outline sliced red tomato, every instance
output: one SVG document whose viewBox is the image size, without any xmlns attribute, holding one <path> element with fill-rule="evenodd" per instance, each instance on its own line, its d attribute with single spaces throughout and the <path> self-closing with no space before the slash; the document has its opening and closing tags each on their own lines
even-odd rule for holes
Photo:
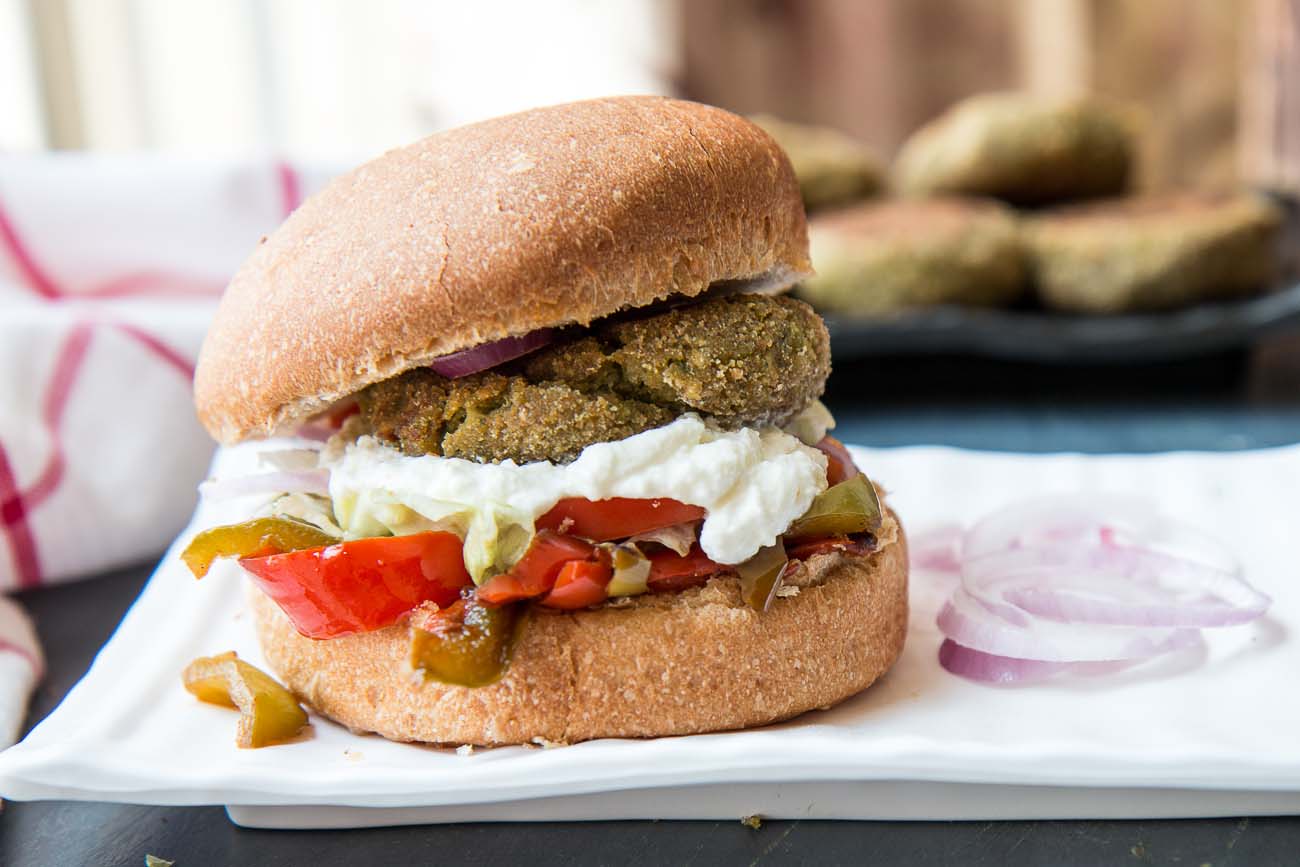
<svg viewBox="0 0 1300 867">
<path fill-rule="evenodd" d="M 832 486 L 856 476 L 860 473 L 847 449 L 840 441 L 830 436 L 826 436 L 815 446 L 827 456 L 828 460 L 827 477 L 828 485 Z"/>
<path fill-rule="evenodd" d="M 838 550 L 856 554 L 862 554 L 869 553 L 874 547 L 873 543 L 864 538 L 839 535 L 799 542 L 786 548 L 786 552 L 789 559 L 794 560 L 805 560 L 817 554 Z"/>
<path fill-rule="evenodd" d="M 567 498 L 561 500 L 536 522 L 535 526 L 600 542 L 620 539 L 681 523 L 702 519 L 705 515 L 704 508 L 665 498 L 650 499 L 612 498 L 594 501 L 581 498 Z"/>
<path fill-rule="evenodd" d="M 705 555 L 699 545 L 695 543 L 684 557 L 669 549 L 658 550 L 647 555 L 651 565 L 647 581 L 648 588 L 656 592 L 673 592 L 702 584 L 713 575 L 732 571 L 732 567 L 722 565 L 713 561 Z"/>
<path fill-rule="evenodd" d="M 549 530 L 541 530 L 535 535 L 526 552 L 509 572 L 495 576 L 480 586 L 476 592 L 479 599 L 489 604 L 498 605 L 539 596 L 549 591 L 554 585 L 562 567 L 566 562 L 591 559 L 596 548 L 587 542 Z"/>
<path fill-rule="evenodd" d="M 461 589 L 473 583 L 464 566 L 461 540 L 453 533 L 432 531 L 404 536 L 369 538 L 320 547 L 239 560 L 258 586 L 279 605 L 300 633 L 314 639 L 330 638 L 387 627 L 422 602 L 431 601 L 443 607 L 458 599 Z"/>
<path fill-rule="evenodd" d="M 579 609 L 598 604 L 607 598 L 607 588 L 613 573 L 610 564 L 600 561 L 568 561 L 561 568 L 552 590 L 540 600 L 540 604 L 550 607 L 564 609 Z"/>
</svg>

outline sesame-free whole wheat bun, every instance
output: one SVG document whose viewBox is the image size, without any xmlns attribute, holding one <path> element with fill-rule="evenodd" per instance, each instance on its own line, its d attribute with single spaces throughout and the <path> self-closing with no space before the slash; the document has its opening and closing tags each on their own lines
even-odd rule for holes
<svg viewBox="0 0 1300 867">
<path fill-rule="evenodd" d="M 317 711 L 359 732 L 375 732 L 391 740 L 454 744 L 499 745 L 538 742 L 568 743 L 603 737 L 653 737 L 735 729 L 775 722 L 836 704 L 867 688 L 893 664 L 903 648 L 908 616 L 906 540 L 892 513 L 878 535 L 878 549 L 870 555 L 822 553 L 803 563 L 790 584 L 798 594 L 776 600 L 769 612 L 758 613 L 743 603 L 736 577 L 716 577 L 703 586 L 679 592 L 635 597 L 624 605 L 569 612 L 531 608 L 503 677 L 491 686 L 471 688 L 422 681 L 410 673 L 408 631 L 402 626 L 320 642 L 299 635 L 269 597 L 250 587 L 250 597 L 263 652 L 282 680 Z"/>
<path fill-rule="evenodd" d="M 340 177 L 307 201 L 255 251 L 228 286 L 201 352 L 194 382 L 199 419 L 222 443 L 270 433 L 368 385 L 448 353 L 545 327 L 590 321 L 674 295 L 695 296 L 719 281 L 762 279 L 786 287 L 810 272 L 805 221 L 798 186 L 787 157 L 767 134 L 745 119 L 713 107 L 660 97 L 620 97 L 536 109 L 440 133 L 393 151 Z"/>
</svg>

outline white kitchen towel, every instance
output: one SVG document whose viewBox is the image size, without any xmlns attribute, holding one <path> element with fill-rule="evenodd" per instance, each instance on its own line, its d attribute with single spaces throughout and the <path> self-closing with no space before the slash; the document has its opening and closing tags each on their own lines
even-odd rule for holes
<svg viewBox="0 0 1300 867">
<path fill-rule="evenodd" d="M 15 602 L 0 596 L 0 751 L 15 742 L 21 730 L 28 698 L 43 673 L 44 661 L 31 620 Z"/>
<path fill-rule="evenodd" d="M 262 235 L 272 230 L 327 174 L 268 159 L 216 162 L 133 155 L 66 154 L 0 155 L 0 592 L 96 574 L 158 554 L 187 520 L 214 447 L 192 410 L 191 387 L 195 358 L 222 288 Z M 0 750 L 12 743 L 20 729 L 30 693 L 41 676 L 41 654 L 31 622 L 16 604 L 0 596 Z"/>
<path fill-rule="evenodd" d="M 26 588 L 92 574 L 140 561 L 162 550 L 189 515 L 214 445 L 193 416 L 190 388 L 196 354 L 222 288 L 262 235 L 272 230 L 327 173 L 268 159 L 215 162 L 142 155 L 35 154 L 0 156 L 0 590 Z"/>
</svg>

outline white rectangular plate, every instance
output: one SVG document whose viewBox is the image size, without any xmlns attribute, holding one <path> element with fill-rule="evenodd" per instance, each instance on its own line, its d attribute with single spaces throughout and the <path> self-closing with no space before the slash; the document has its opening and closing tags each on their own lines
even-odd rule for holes
<svg viewBox="0 0 1300 867">
<path fill-rule="evenodd" d="M 884 486 L 910 532 L 976 515 L 1014 499 L 1038 493 L 1085 490 L 1135 492 L 1157 499 L 1166 511 L 1204 527 L 1236 549 L 1249 579 L 1276 600 L 1270 615 L 1254 624 L 1208 633 L 1205 647 L 1119 675 L 1017 688 L 980 686 L 946 674 L 936 663 L 940 637 L 932 623 L 940 596 L 935 576 L 913 575 L 911 632 L 902 659 L 879 685 L 833 709 L 750 731 L 640 741 L 606 740 L 553 749 L 511 748 L 457 752 L 386 742 L 316 719 L 310 736 L 292 744 L 247 752 L 233 747 L 233 712 L 197 703 L 179 686 L 179 671 L 191 658 L 231 649 L 261 665 L 234 566 L 196 584 L 171 552 L 83 681 L 25 741 L 0 755 L 0 795 L 14 799 L 73 799 L 163 804 L 226 804 L 239 823 L 275 827 L 339 827 L 436 821 L 643 818 L 733 818 L 754 812 L 772 817 L 952 819 L 1140 817 L 1300 813 L 1300 644 L 1293 632 L 1300 619 L 1295 492 L 1300 491 L 1300 447 L 1251 452 L 1146 456 L 1014 455 L 921 447 L 893 450 L 855 450 L 861 466 Z M 194 519 L 196 528 L 232 518 L 206 506 Z M 219 465 L 250 459 L 237 448 L 218 456 Z"/>
</svg>

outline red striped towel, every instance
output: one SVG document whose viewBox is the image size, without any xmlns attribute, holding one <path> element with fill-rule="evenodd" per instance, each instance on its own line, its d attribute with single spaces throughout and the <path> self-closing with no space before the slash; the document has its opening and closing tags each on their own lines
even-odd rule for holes
<svg viewBox="0 0 1300 867">
<path fill-rule="evenodd" d="M 213 447 L 195 419 L 189 394 L 194 360 L 221 288 L 258 240 L 277 225 L 325 175 L 269 160 L 199 161 L 139 155 L 34 154 L 0 156 L 0 592 L 90 575 L 154 557 L 186 523 Z M 24 619 L 0 609 L 0 747 L 25 701 L 40 665 L 5 666 L 5 648 L 29 641 Z M 34 675 L 20 685 L 10 668 Z"/>
</svg>

